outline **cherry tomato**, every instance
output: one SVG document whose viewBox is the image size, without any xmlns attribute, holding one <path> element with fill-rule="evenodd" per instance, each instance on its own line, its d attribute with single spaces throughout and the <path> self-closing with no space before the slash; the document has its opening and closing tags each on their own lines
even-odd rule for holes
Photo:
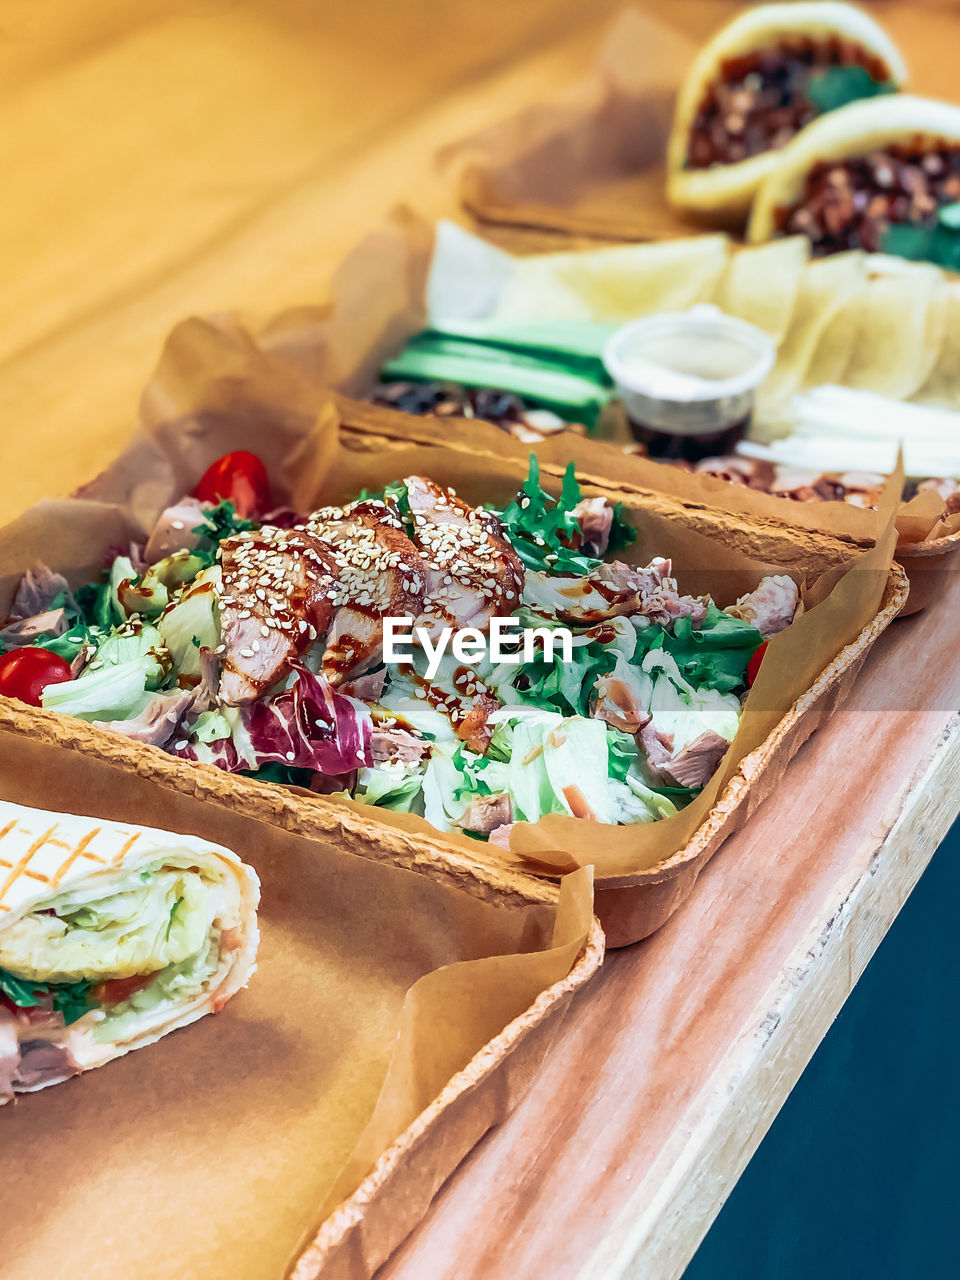
<svg viewBox="0 0 960 1280">
<path fill-rule="evenodd" d="M 765 640 L 754 652 L 749 661 L 746 670 L 746 678 L 748 686 L 752 687 L 756 678 L 768 644 Z"/>
<path fill-rule="evenodd" d="M 43 648 L 29 646 L 15 649 L 0 656 L 0 694 L 17 699 L 25 703 L 38 707 L 42 705 L 41 691 L 49 684 L 66 682 L 72 679 L 70 666 L 63 658 Z"/>
<path fill-rule="evenodd" d="M 233 451 L 217 459 L 205 472 L 195 491 L 195 496 L 203 502 L 214 504 L 224 500 L 232 502 L 239 517 L 248 518 L 260 515 L 271 509 L 273 502 L 269 480 L 263 461 L 250 451 Z"/>
<path fill-rule="evenodd" d="M 96 985 L 93 990 L 94 997 L 100 1004 L 110 1006 L 122 1003 L 135 993 L 148 985 L 156 975 L 155 972 L 143 975 L 133 975 L 129 977 L 106 980 Z"/>
</svg>

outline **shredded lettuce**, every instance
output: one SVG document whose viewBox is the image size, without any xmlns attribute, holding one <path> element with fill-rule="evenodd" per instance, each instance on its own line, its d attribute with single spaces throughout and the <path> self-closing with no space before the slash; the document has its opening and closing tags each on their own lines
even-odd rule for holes
<svg viewBox="0 0 960 1280">
<path fill-rule="evenodd" d="M 410 812 L 423 789 L 423 767 L 421 763 L 410 763 L 397 760 L 383 763 L 360 770 L 355 798 L 364 802 L 401 812 Z"/>
<path fill-rule="evenodd" d="M 202 743 L 211 743 L 231 736 L 232 726 L 221 710 L 209 710 L 200 713 L 189 729 L 189 736 L 196 741 Z"/>
<path fill-rule="evenodd" d="M 707 616 L 699 626 L 694 627 L 689 617 L 679 618 L 668 632 L 661 627 L 649 628 L 641 632 L 639 643 L 647 649 L 662 648 L 672 655 L 680 671 L 689 683 L 725 693 L 744 688 L 746 684 L 746 669 L 752 655 L 763 641 L 762 635 L 751 625 L 726 613 L 711 603 L 707 607 Z"/>
<path fill-rule="evenodd" d="M 476 755 L 461 744 L 443 743 L 434 747 L 423 779 L 425 817 L 444 831 L 457 826 L 472 798 L 509 793 L 515 821 L 535 822 L 547 814 L 586 816 L 608 823 L 646 821 L 677 812 L 673 801 L 647 787 L 635 773 L 638 749 L 632 737 L 609 728 L 602 722 L 577 716 L 567 717 L 531 706 L 508 706 L 493 714 L 494 735 L 486 758 Z"/>
<path fill-rule="evenodd" d="M 185 675 L 197 675 L 201 674 L 200 647 L 215 649 L 220 643 L 221 628 L 216 589 L 222 576 L 218 565 L 200 573 L 192 584 L 183 591 L 178 601 L 158 620 L 158 630 L 178 672 Z"/>
<path fill-rule="evenodd" d="M 158 1009 L 165 1004 L 187 1001 L 199 995 L 217 970 L 220 953 L 219 938 L 212 930 L 197 951 L 183 960 L 169 964 L 159 971 L 151 982 L 108 1010 L 104 1019 L 96 1023 L 92 1029 L 93 1039 L 100 1041 L 122 1039 L 134 1033 L 144 1014 Z"/>
<path fill-rule="evenodd" d="M 113 631 L 100 641 L 94 660 L 77 679 L 45 686 L 42 695 L 43 707 L 81 718 L 107 721 L 135 718 L 149 701 L 149 693 L 159 687 L 166 675 L 166 661 L 159 632 L 153 627 L 146 626 L 130 631 Z"/>
<path fill-rule="evenodd" d="M 83 620 L 91 627 L 106 631 L 123 620 L 118 605 L 115 601 L 109 582 L 87 583 L 76 591 L 75 598 L 82 613 Z"/>
<path fill-rule="evenodd" d="M 504 664 L 494 669 L 486 679 L 505 703 L 519 701 L 543 708 L 569 714 L 588 716 L 597 678 L 610 673 L 620 660 L 631 661 L 636 648 L 636 631 L 627 619 L 618 618 L 604 625 L 604 634 L 612 633 L 611 639 L 599 640 L 588 631 L 574 636 L 572 662 L 546 662 L 542 656 L 529 663 L 514 665 Z M 517 612 L 523 626 L 553 627 L 559 624 L 522 609 Z"/>
<path fill-rule="evenodd" d="M 683 677 L 673 656 L 662 649 L 654 649 L 646 654 L 641 665 L 643 671 L 653 677 L 653 687 L 649 710 L 658 729 L 673 736 L 673 753 L 678 753 L 683 747 L 709 729 L 730 742 L 734 739 L 739 724 L 740 702 L 735 695 L 722 693 L 714 689 L 694 687 Z"/>
<path fill-rule="evenodd" d="M 203 539 L 202 545 L 194 549 L 192 553 L 201 563 L 204 568 L 213 566 L 216 562 L 220 542 L 241 532 L 251 531 L 260 527 L 259 523 L 237 516 L 234 505 L 225 499 L 214 507 L 204 510 L 204 522 L 190 531 Z"/>
<path fill-rule="evenodd" d="M 4 930 L 0 942 L 0 964 L 31 980 L 55 983 L 110 979 L 152 972 L 193 955 L 201 947 L 213 921 L 217 901 L 207 881 L 194 871 L 160 865 L 154 867 L 149 881 L 137 880 L 105 896 L 93 897 L 89 886 L 66 892 L 48 904 L 55 912 L 37 911 L 23 917 Z"/>
<path fill-rule="evenodd" d="M 255 769 L 240 769 L 241 774 L 252 779 L 288 786 L 297 786 L 307 790 L 316 774 L 314 770 L 292 766 L 273 761 L 269 761 Z"/>
<path fill-rule="evenodd" d="M 65 1025 L 70 1025 L 84 1015 L 91 1006 L 90 982 L 84 981 L 65 983 L 53 983 L 25 980 L 0 967 L 0 994 L 4 995 L 16 1006 L 23 1009 L 36 1008 L 49 997 L 54 1010 L 62 1014 Z"/>
</svg>

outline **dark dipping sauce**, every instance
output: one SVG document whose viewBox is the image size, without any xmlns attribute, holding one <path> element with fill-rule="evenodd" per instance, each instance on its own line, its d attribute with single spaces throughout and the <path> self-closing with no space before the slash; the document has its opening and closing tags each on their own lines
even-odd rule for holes
<svg viewBox="0 0 960 1280">
<path fill-rule="evenodd" d="M 755 51 L 721 62 L 720 78 L 705 91 L 690 129 L 686 168 L 699 169 L 735 163 L 783 146 L 821 112 L 806 94 L 813 74 L 836 67 L 862 67 L 876 84 L 888 81 L 890 73 L 885 63 L 856 43 L 833 36 L 821 41 L 805 37 L 784 38 L 776 48 Z"/>
<path fill-rule="evenodd" d="M 710 457 L 733 452 L 737 444 L 745 438 L 752 415 L 747 415 L 718 431 L 711 431 L 701 434 L 683 434 L 673 433 L 628 419 L 634 438 L 645 447 L 646 454 L 654 459 L 669 462 L 697 462 Z"/>
<path fill-rule="evenodd" d="M 940 207 L 960 201 L 960 146 L 944 144 L 935 147 L 925 146 L 919 137 L 909 143 L 872 151 L 867 156 L 817 163 L 806 176 L 802 198 L 795 206 L 775 211 L 775 228 L 782 234 L 804 234 L 810 239 L 813 254 L 821 256 L 838 251 L 861 248 L 871 253 L 885 249 L 884 239 L 890 227 L 902 226 L 936 228 Z"/>
</svg>

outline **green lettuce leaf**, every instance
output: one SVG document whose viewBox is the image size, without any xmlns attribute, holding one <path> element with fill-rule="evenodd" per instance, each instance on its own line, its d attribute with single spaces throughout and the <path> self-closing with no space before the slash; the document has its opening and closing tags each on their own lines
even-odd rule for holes
<svg viewBox="0 0 960 1280">
<path fill-rule="evenodd" d="M 204 539 L 204 544 L 190 552 L 200 563 L 200 568 L 208 568 L 216 563 L 218 547 L 222 541 L 239 533 L 253 530 L 260 527 L 259 523 L 239 517 L 232 502 L 225 500 L 214 507 L 205 510 L 203 523 L 195 527 L 190 531 Z"/>
<path fill-rule="evenodd" d="M 674 622 L 671 632 L 660 627 L 648 628 L 639 633 L 639 644 L 644 649 L 662 648 L 673 656 L 681 673 L 691 685 L 729 693 L 746 686 L 746 668 L 753 654 L 763 641 L 763 637 L 753 626 L 724 612 L 711 603 L 708 607 L 707 616 L 699 627 L 694 627 L 688 616 Z"/>
<path fill-rule="evenodd" d="M 0 992 L 19 1008 L 36 1008 L 48 997 L 52 997 L 53 1008 L 62 1014 L 66 1025 L 70 1025 L 84 1015 L 95 1003 L 90 995 L 91 983 L 87 981 L 51 984 L 18 978 L 7 970 L 0 968 Z"/>
<path fill-rule="evenodd" d="M 526 567 L 536 571 L 585 575 L 602 562 L 572 549 L 579 541 L 580 530 L 573 511 L 581 499 L 580 487 L 576 479 L 574 462 L 570 462 L 565 471 L 560 498 L 554 498 L 540 485 L 539 464 L 535 454 L 531 452 L 528 476 L 518 496 L 499 515 L 509 540 Z M 611 533 L 611 549 L 627 546 L 635 540 L 636 532 L 623 520 L 621 503 L 616 505 Z"/>
<path fill-rule="evenodd" d="M 814 72 L 809 79 L 805 92 L 806 98 L 822 113 L 832 111 L 858 100 L 896 92 L 896 85 L 891 81 L 875 81 L 866 68 L 858 65 L 828 67 Z"/>
<path fill-rule="evenodd" d="M 145 706 L 151 692 L 159 688 L 166 676 L 166 668 L 160 635 L 154 627 L 145 626 L 131 633 L 112 632 L 100 642 L 95 659 L 76 680 L 46 686 L 42 694 L 43 707 L 81 718 L 96 720 L 121 720 L 135 717 Z"/>
<path fill-rule="evenodd" d="M 355 795 L 356 800 L 401 812 L 409 812 L 420 795 L 423 787 L 423 771 L 420 764 L 410 765 L 398 761 L 360 770 Z"/>
</svg>

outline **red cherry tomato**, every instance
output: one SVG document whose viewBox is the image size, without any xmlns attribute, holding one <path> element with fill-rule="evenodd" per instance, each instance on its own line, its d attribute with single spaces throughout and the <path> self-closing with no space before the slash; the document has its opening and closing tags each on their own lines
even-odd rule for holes
<svg viewBox="0 0 960 1280">
<path fill-rule="evenodd" d="M 203 502 L 213 504 L 226 500 L 232 502 L 239 517 L 248 518 L 263 514 L 272 508 L 273 502 L 269 480 L 263 461 L 250 451 L 233 451 L 217 459 L 205 472 L 195 491 L 195 496 Z"/>
<path fill-rule="evenodd" d="M 156 973 L 141 975 L 134 975 L 129 977 L 106 980 L 96 985 L 93 990 L 94 997 L 102 1005 L 111 1006 L 122 1003 L 135 993 L 148 985 L 156 975 Z"/>
<path fill-rule="evenodd" d="M 756 678 L 766 650 L 768 645 L 768 641 L 764 641 L 755 651 L 749 661 L 746 670 L 746 678 L 748 686 L 752 687 Z"/>
<path fill-rule="evenodd" d="M 30 646 L 14 649 L 0 656 L 0 694 L 17 699 L 25 703 L 38 707 L 42 705 L 41 691 L 49 684 L 66 682 L 72 679 L 70 666 L 63 658 L 43 648 Z"/>
</svg>

